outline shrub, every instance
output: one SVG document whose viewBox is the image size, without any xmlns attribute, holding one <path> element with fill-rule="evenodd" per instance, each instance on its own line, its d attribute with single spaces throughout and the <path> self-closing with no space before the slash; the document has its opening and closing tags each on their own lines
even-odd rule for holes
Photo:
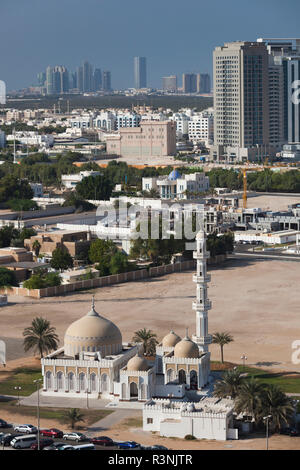
<svg viewBox="0 0 300 470">
<path fill-rule="evenodd" d="M 186 435 L 184 439 L 187 440 L 195 440 L 196 439 L 195 436 L 191 435 L 192 434 L 187 434 L 189 435 Z"/>
</svg>

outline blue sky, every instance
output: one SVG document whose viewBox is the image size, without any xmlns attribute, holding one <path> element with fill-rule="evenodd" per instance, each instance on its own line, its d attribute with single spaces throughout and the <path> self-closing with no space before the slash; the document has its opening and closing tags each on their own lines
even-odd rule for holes
<svg viewBox="0 0 300 470">
<path fill-rule="evenodd" d="M 296 0 L 196 0 L 107 0 L 0 0 L 0 78 L 6 81 L 8 90 L 36 84 L 36 74 L 50 65 L 66 65 L 71 71 L 85 59 L 103 69 L 111 70 L 113 88 L 122 88 L 133 86 L 133 59 L 135 55 L 146 56 L 148 63 L 148 84 L 158 88 L 161 84 L 161 77 L 168 74 L 176 74 L 180 77 L 183 72 L 212 72 L 212 52 L 215 46 L 234 40 L 254 40 L 258 37 L 300 37 L 300 2 Z"/>
</svg>

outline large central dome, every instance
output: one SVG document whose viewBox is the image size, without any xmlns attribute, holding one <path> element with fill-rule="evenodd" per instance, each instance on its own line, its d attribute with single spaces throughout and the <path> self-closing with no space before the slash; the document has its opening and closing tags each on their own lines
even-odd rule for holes
<svg viewBox="0 0 300 470">
<path fill-rule="evenodd" d="M 114 323 L 98 314 L 95 310 L 93 298 L 91 310 L 85 316 L 71 324 L 66 331 L 64 341 L 64 351 L 66 355 L 73 356 L 82 351 L 94 352 L 99 351 L 103 357 L 112 354 L 118 354 L 122 349 L 122 336 L 120 330 Z"/>
</svg>

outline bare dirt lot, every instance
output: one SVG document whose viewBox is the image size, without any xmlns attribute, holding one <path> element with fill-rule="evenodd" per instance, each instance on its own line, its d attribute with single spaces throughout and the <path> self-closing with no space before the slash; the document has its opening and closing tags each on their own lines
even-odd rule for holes
<svg viewBox="0 0 300 470">
<path fill-rule="evenodd" d="M 256 364 L 272 369 L 300 371 L 300 366 L 292 364 L 292 342 L 300 338 L 299 302 L 300 298 L 299 287 L 300 263 L 269 260 L 264 261 L 230 260 L 220 267 L 211 269 L 212 281 L 209 286 L 209 296 L 213 303 L 213 307 L 209 314 L 209 332 L 228 331 L 234 336 L 234 342 L 225 347 L 225 360 L 240 363 L 242 354 L 247 354 L 247 365 Z M 7 341 L 8 361 L 24 356 L 22 344 L 22 333 L 36 315 L 46 317 L 56 329 L 62 344 L 65 331 L 69 324 L 87 313 L 90 309 L 91 295 L 95 294 L 97 312 L 117 323 L 123 335 L 123 341 L 129 341 L 136 330 L 145 327 L 154 330 L 160 339 L 172 329 L 183 337 L 186 327 L 192 335 L 195 330 L 195 314 L 192 309 L 192 304 L 195 294 L 195 285 L 192 281 L 192 272 L 184 272 L 146 281 L 123 284 L 52 298 L 47 298 L 38 300 L 13 296 L 9 297 L 10 304 L 0 309 L 0 336 Z M 219 360 L 219 348 L 211 344 L 212 360 Z"/>
<path fill-rule="evenodd" d="M 266 194 L 264 195 L 260 195 L 253 197 L 248 197 L 247 202 L 247 208 L 261 208 L 262 210 L 279 211 L 288 210 L 288 206 L 296 203 L 300 203 L 300 197 L 295 195 L 296 196 L 288 195 L 270 195 Z M 240 200 L 240 207 L 242 207 L 242 200 Z"/>
</svg>

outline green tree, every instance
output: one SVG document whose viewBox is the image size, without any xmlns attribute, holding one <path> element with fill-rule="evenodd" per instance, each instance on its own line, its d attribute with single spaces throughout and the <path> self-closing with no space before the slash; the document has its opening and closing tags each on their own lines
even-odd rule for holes
<svg viewBox="0 0 300 470">
<path fill-rule="evenodd" d="M 84 422 L 84 416 L 80 411 L 78 408 L 71 408 L 64 413 L 64 418 L 66 422 L 70 424 L 72 429 L 75 429 L 77 423 L 82 422 Z"/>
<path fill-rule="evenodd" d="M 33 196 L 33 192 L 27 180 L 22 180 L 11 174 L 6 174 L 0 181 L 0 202 L 6 202 L 12 199 L 31 199 Z"/>
<path fill-rule="evenodd" d="M 224 360 L 224 354 L 223 350 L 225 345 L 230 343 L 234 341 L 233 337 L 228 333 L 224 332 L 217 332 L 212 335 L 212 343 L 217 344 L 220 346 L 221 356 L 221 361 L 223 364 Z"/>
<path fill-rule="evenodd" d="M 275 431 L 278 431 L 281 427 L 283 423 L 287 424 L 292 417 L 294 413 L 294 407 L 292 401 L 278 386 L 272 384 L 267 386 L 264 390 L 262 394 L 262 403 L 263 415 L 271 415 L 272 419 L 271 423 Z"/>
<path fill-rule="evenodd" d="M 129 264 L 128 258 L 126 254 L 120 251 L 118 251 L 112 256 L 110 260 L 109 267 L 110 274 L 117 274 L 125 272 L 128 272 L 136 268 L 134 264 L 130 263 Z"/>
<path fill-rule="evenodd" d="M 152 355 L 155 353 L 155 348 L 158 343 L 156 334 L 150 330 L 144 328 L 135 332 L 132 341 L 138 343 L 142 343 L 143 345 L 144 354 L 147 356 Z"/>
<path fill-rule="evenodd" d="M 96 268 L 100 271 L 100 275 L 103 276 L 110 274 L 110 262 L 112 257 L 116 254 L 118 250 L 116 245 L 110 240 L 104 240 L 98 239 L 91 243 L 89 251 L 89 258 L 92 263 L 97 263 Z"/>
<path fill-rule="evenodd" d="M 20 234 L 20 232 L 11 225 L 6 225 L 0 229 L 0 248 L 10 247 L 12 239 L 18 239 Z"/>
<path fill-rule="evenodd" d="M 96 176 L 90 176 L 85 178 L 80 182 L 76 186 L 76 194 L 82 199 L 95 200 L 108 200 L 112 194 L 113 185 L 112 181 L 105 175 L 101 174 Z"/>
<path fill-rule="evenodd" d="M 241 386 L 244 382 L 245 378 L 242 376 L 241 372 L 236 369 L 232 369 L 225 372 L 221 380 L 216 381 L 213 394 L 218 397 L 221 398 L 231 397 L 233 400 L 238 394 Z"/>
<path fill-rule="evenodd" d="M 32 275 L 28 280 L 24 281 L 23 286 L 24 288 L 31 289 L 41 289 L 49 287 L 57 286 L 61 285 L 61 278 L 58 273 L 53 272 L 51 273 L 46 273 L 41 271 Z"/>
<path fill-rule="evenodd" d="M 254 419 L 257 424 L 259 423 L 263 415 L 263 397 L 264 387 L 258 380 L 251 377 L 250 379 L 244 382 L 241 386 L 237 397 L 235 401 L 235 410 L 238 414 L 243 413 L 247 415 L 251 415 Z"/>
<path fill-rule="evenodd" d="M 40 252 L 41 246 L 40 242 L 37 240 L 36 239 L 33 243 L 32 247 L 34 251 L 36 257 L 38 257 Z"/>
<path fill-rule="evenodd" d="M 50 322 L 42 317 L 37 317 L 32 320 L 31 326 L 24 329 L 23 333 L 24 339 L 24 348 L 25 352 L 29 351 L 30 349 L 34 349 L 34 353 L 38 352 L 40 354 L 40 358 L 42 358 L 45 352 L 47 354 L 53 350 L 57 349 L 58 345 L 59 338 L 55 332 L 55 328 L 50 326 Z"/>
<path fill-rule="evenodd" d="M 16 286 L 18 285 L 15 275 L 13 271 L 8 269 L 4 267 L 0 267 L 0 287 L 5 287 Z"/>
<path fill-rule="evenodd" d="M 60 270 L 62 271 L 67 269 L 73 267 L 73 259 L 66 248 L 62 247 L 57 247 L 52 253 L 52 257 L 50 263 L 50 264 L 53 269 Z"/>
</svg>

